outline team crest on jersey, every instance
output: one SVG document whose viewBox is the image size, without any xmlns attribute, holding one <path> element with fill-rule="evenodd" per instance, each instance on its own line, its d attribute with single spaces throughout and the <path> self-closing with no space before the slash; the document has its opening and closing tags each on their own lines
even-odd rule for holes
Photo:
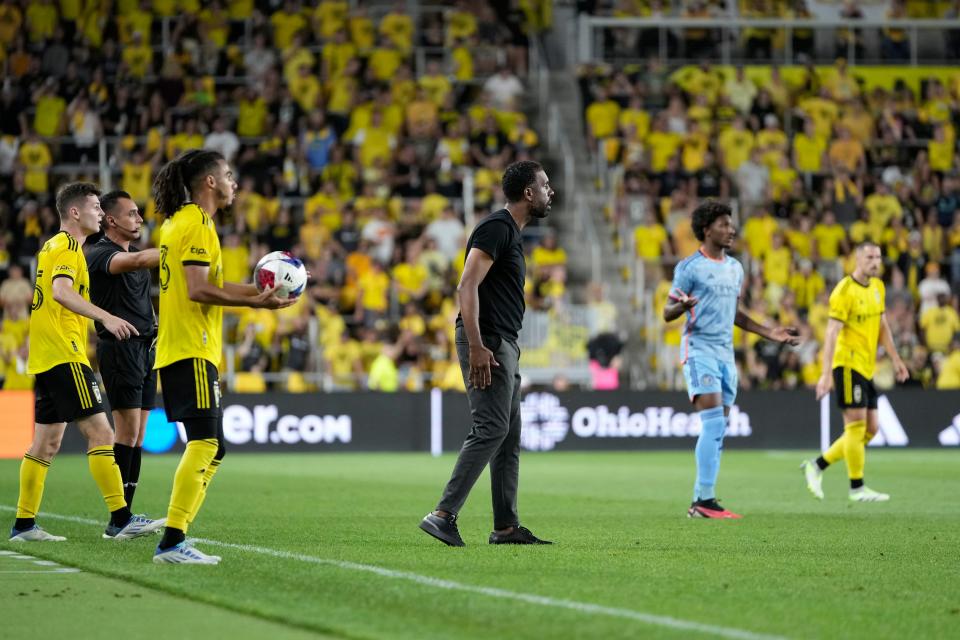
<svg viewBox="0 0 960 640">
<path fill-rule="evenodd" d="M 91 387 L 95 397 L 98 403 L 102 403 L 102 398 L 100 390 L 98 385 L 96 381 L 91 381 Z"/>
<path fill-rule="evenodd" d="M 701 379 L 701 385 L 706 387 L 713 385 L 715 381 L 713 376 L 709 374 L 704 374 Z"/>
</svg>

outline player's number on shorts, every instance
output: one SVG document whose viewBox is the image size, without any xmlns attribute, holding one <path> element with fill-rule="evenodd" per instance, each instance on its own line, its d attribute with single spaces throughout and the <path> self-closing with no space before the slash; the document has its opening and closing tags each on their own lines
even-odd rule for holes
<svg viewBox="0 0 960 640">
<path fill-rule="evenodd" d="M 167 290 L 170 278 L 170 270 L 167 261 L 168 247 L 165 245 L 161 245 L 160 250 L 160 268 L 159 266 L 160 274 L 160 286 L 163 291 Z"/>
</svg>

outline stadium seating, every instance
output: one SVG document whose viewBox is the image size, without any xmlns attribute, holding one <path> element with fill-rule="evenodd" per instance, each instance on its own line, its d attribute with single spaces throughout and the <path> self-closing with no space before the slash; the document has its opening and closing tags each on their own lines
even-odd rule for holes
<svg viewBox="0 0 960 640">
<path fill-rule="evenodd" d="M 406 4 L 349 8 L 346 1 L 272 3 L 250 2 L 141 3 L 121 0 L 110 13 L 89 2 L 75 15 L 55 3 L 9 2 L 0 7 L 0 41 L 8 80 L 0 100 L 0 230 L 0 305 L 0 374 L 5 389 L 31 386 L 24 370 L 32 256 L 58 226 L 51 195 L 64 180 L 88 179 L 130 192 L 147 220 L 144 247 L 156 242 L 160 222 L 149 192 L 157 169 L 185 149 L 203 146 L 221 151 L 237 168 L 240 186 L 235 204 L 219 219 L 226 279 L 249 282 L 252 264 L 268 250 L 288 250 L 304 258 L 314 277 L 308 296 L 277 315 L 253 310 L 229 312 L 223 368 L 239 391 L 366 388 L 373 363 L 384 352 L 394 356 L 377 370 L 398 368 L 400 388 L 464 388 L 453 349 L 454 289 L 463 261 L 464 226 L 500 202 L 499 173 L 511 160 L 531 157 L 540 141 L 523 114 L 526 34 L 550 22 L 549 3 L 529 2 L 504 16 L 483 3 L 469 3 L 407 15 Z M 547 312 L 565 299 L 565 255 L 551 245 L 539 250 L 536 236 L 531 236 L 530 307 Z"/>
</svg>

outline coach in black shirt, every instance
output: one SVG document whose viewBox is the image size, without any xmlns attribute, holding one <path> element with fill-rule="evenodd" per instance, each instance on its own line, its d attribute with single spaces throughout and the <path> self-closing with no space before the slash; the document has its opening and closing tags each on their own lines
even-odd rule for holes
<svg viewBox="0 0 960 640">
<path fill-rule="evenodd" d="M 156 248 L 139 251 L 129 243 L 140 239 L 143 220 L 135 203 L 125 191 L 113 191 L 101 197 L 103 237 L 86 251 L 90 283 L 91 302 L 137 327 L 139 335 L 126 341 L 118 341 L 99 323 L 95 324 L 98 337 L 97 360 L 112 412 L 115 429 L 115 458 L 121 472 L 127 506 L 131 505 L 139 477 L 142 448 L 147 418 L 154 405 L 157 381 L 153 367 L 155 354 L 156 320 L 150 294 L 151 279 L 149 270 L 159 264 L 159 252 Z"/>
<path fill-rule="evenodd" d="M 548 544 L 520 525 L 517 509 L 521 421 L 520 398 L 519 348 L 517 342 L 525 308 L 524 296 L 525 264 L 520 230 L 533 219 L 547 217 L 554 192 L 542 167 L 537 162 L 521 161 L 507 167 L 502 180 L 503 191 L 508 201 L 507 207 L 484 218 L 468 238 L 465 266 L 458 290 L 461 311 L 456 322 L 456 350 L 467 389 L 472 418 L 472 428 L 463 445 L 451 477 L 436 510 L 426 515 L 419 527 L 450 546 L 465 546 L 456 523 L 457 514 L 484 468 L 490 463 L 495 528 L 489 539 L 490 544 Z"/>
</svg>

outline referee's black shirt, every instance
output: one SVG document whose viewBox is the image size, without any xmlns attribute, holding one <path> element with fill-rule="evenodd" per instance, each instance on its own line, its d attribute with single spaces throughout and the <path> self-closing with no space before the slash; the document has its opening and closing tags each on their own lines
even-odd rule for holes
<svg viewBox="0 0 960 640">
<path fill-rule="evenodd" d="M 110 262 L 116 254 L 124 252 L 123 248 L 104 236 L 87 250 L 86 257 L 90 279 L 90 296 L 93 303 L 104 310 L 133 324 L 139 333 L 141 339 L 147 338 L 152 339 L 156 334 L 156 320 L 150 294 L 151 279 L 149 270 L 141 269 L 125 273 L 113 274 L 109 272 Z M 95 326 L 98 337 L 105 340 L 115 340 L 114 336 L 96 321 Z M 132 245 L 129 252 L 138 251 Z"/>
</svg>

